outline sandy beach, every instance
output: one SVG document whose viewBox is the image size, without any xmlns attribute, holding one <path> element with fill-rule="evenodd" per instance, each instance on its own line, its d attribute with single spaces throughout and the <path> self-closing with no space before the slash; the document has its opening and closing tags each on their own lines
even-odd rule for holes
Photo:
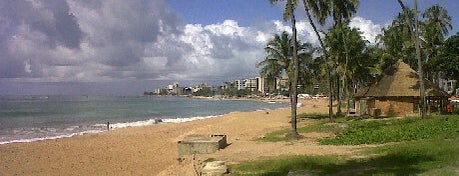
<svg viewBox="0 0 459 176">
<path fill-rule="evenodd" d="M 290 127 L 289 109 L 275 110 L 246 112 L 235 112 L 219 117 L 175 124 L 164 124 L 149 126 L 125 128 L 101 133 L 78 136 L 67 138 L 26 143 L 15 143 L 0 145 L 0 175 L 194 175 L 194 166 L 199 166 L 205 159 L 214 158 L 231 163 L 235 163 L 247 160 L 252 160 L 267 156 L 273 156 L 291 154 L 320 155 L 329 154 L 350 154 L 357 151 L 362 146 L 321 146 L 314 141 L 318 138 L 329 135 L 316 133 L 304 134 L 305 138 L 296 142 L 259 142 L 254 140 L 271 131 Z M 212 154 L 204 154 L 195 156 L 195 161 L 188 157 L 182 162 L 178 162 L 178 153 L 177 142 L 189 134 L 198 134 L 209 135 L 216 133 L 223 133 L 227 135 L 229 145 L 224 149 Z M 299 113 L 327 113 L 328 109 L 325 101 L 302 101 L 304 106 L 299 109 Z M 308 124 L 313 120 L 302 120 L 300 124 Z"/>
</svg>

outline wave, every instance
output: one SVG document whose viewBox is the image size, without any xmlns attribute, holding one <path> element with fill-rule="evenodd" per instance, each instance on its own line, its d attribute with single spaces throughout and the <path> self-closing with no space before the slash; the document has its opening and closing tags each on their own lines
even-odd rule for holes
<svg viewBox="0 0 459 176">
<path fill-rule="evenodd" d="M 68 134 L 56 135 L 52 135 L 43 137 L 39 137 L 26 139 L 14 139 L 6 141 L 0 141 L 0 145 L 12 143 L 23 143 L 41 141 L 46 140 L 50 140 L 64 138 L 72 137 L 78 135 L 82 135 L 86 134 L 102 132 L 103 131 L 95 130 L 91 130 L 82 132 Z"/>
<path fill-rule="evenodd" d="M 95 123 L 97 124 L 79 125 L 72 125 L 56 127 L 47 127 L 17 128 L 9 130 L 0 130 L 0 145 L 4 144 L 13 143 L 22 143 L 56 139 L 63 138 L 73 137 L 73 136 L 89 134 L 98 133 L 107 131 L 107 123 Z M 131 127 L 135 127 L 146 126 L 170 123 L 180 123 L 223 116 L 224 115 L 210 115 L 208 116 L 182 117 L 178 118 L 164 117 L 165 118 L 157 117 L 150 117 L 149 119 L 136 121 L 126 122 L 109 123 L 110 130 L 114 130 Z M 269 108 L 264 108 L 257 110 L 254 110 L 257 111 L 269 110 Z M 233 113 L 231 112 L 223 112 L 223 114 Z M 276 109 L 281 109 L 286 108 L 285 107 L 275 108 Z M 241 112 L 239 111 L 232 111 L 235 112 Z"/>
<path fill-rule="evenodd" d="M 0 145 L 4 144 L 15 143 L 23 143 L 40 141 L 47 140 L 51 140 L 71 137 L 79 135 L 91 134 L 103 132 L 107 131 L 107 124 L 97 124 L 89 126 L 91 130 L 83 130 L 89 127 L 76 126 L 72 126 L 66 127 L 60 130 L 53 128 L 40 128 L 16 129 L 11 131 L 12 135 L 18 135 L 24 138 L 6 139 L 6 141 L 4 136 L 0 140 Z M 166 118 L 162 119 L 160 118 L 156 118 L 138 121 L 132 122 L 128 122 L 114 123 L 109 125 L 110 130 L 123 129 L 121 128 L 135 127 L 155 125 L 161 124 L 172 123 L 181 123 L 186 122 L 203 119 L 218 117 L 223 115 L 216 115 L 214 116 L 202 116 L 186 118 Z M 39 137 L 30 137 L 29 134 L 34 134 L 34 136 L 41 136 Z M 68 133 L 63 134 L 65 130 Z M 23 136 L 29 136 L 28 138 Z"/>
</svg>

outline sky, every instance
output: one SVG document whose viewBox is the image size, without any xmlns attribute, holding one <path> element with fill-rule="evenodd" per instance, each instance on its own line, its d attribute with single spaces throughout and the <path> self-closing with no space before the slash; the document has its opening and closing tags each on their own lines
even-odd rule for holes
<svg viewBox="0 0 459 176">
<path fill-rule="evenodd" d="M 258 71 L 255 65 L 266 57 L 263 47 L 275 34 L 279 34 L 283 31 L 290 31 L 289 23 L 284 22 L 282 18 L 283 4 L 271 5 L 268 0 L 88 0 L 55 0 L 51 1 L 39 0 L 0 0 L 0 95 L 99 94 L 121 95 L 138 94 L 176 82 L 186 86 L 201 83 L 217 84 L 227 81 L 258 76 Z M 357 13 L 352 19 L 350 25 L 361 30 L 365 39 L 373 43 L 383 27 L 387 26 L 401 10 L 396 0 L 361 0 Z M 418 0 L 418 10 L 423 10 L 437 3 L 446 9 L 452 18 L 453 29 L 449 34 L 454 34 L 458 31 L 459 17 L 459 3 L 455 0 Z M 297 11 L 299 40 L 317 44 L 317 40 L 311 28 L 305 19 L 304 13 L 301 8 Z M 407 6 L 413 7 L 413 0 L 403 0 Z"/>
</svg>

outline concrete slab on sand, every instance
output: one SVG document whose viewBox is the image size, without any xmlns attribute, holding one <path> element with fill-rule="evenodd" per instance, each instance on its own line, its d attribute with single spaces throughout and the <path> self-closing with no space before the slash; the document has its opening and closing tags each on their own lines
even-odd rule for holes
<svg viewBox="0 0 459 176">
<path fill-rule="evenodd" d="M 214 134 L 209 136 L 201 135 L 192 135 L 186 136 L 183 140 L 179 141 L 178 142 L 178 150 L 179 156 L 181 156 L 193 154 L 204 154 L 213 153 L 220 149 L 226 148 L 227 144 L 227 138 L 225 134 Z"/>
</svg>

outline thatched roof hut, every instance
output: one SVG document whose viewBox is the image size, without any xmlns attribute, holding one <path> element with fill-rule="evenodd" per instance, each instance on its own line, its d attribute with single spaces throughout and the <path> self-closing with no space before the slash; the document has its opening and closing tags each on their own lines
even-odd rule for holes
<svg viewBox="0 0 459 176">
<path fill-rule="evenodd" d="M 390 116 L 395 115 L 408 115 L 417 113 L 419 109 L 420 92 L 419 75 L 408 65 L 403 62 L 399 61 L 396 67 L 396 71 L 391 75 L 385 75 L 378 81 L 370 86 L 359 91 L 355 94 L 356 100 L 360 100 L 358 108 L 361 115 L 370 113 L 372 114 L 379 113 L 373 110 L 381 111 L 381 115 L 386 115 Z M 443 101 L 448 99 L 449 95 L 432 82 L 424 78 L 426 100 L 428 100 L 430 110 L 432 110 L 435 102 L 436 109 L 441 108 Z M 364 102 L 365 107 L 361 107 Z"/>
</svg>

